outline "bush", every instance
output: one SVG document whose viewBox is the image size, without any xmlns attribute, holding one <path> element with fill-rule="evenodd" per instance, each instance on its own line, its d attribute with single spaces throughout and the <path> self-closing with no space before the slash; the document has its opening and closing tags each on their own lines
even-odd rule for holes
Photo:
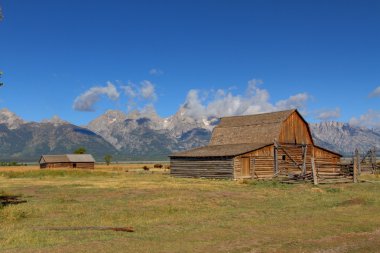
<svg viewBox="0 0 380 253">
<path fill-rule="evenodd" d="M 105 162 L 108 166 L 111 162 L 112 160 L 112 155 L 108 154 L 107 153 L 104 157 Z"/>
<path fill-rule="evenodd" d="M 76 154 L 86 154 L 87 151 L 86 148 L 82 147 L 77 148 L 76 151 L 75 149 L 73 153 Z"/>
</svg>

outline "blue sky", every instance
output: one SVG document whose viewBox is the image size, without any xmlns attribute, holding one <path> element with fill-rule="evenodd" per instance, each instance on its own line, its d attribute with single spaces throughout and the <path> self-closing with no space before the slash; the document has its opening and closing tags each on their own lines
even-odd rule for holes
<svg viewBox="0 0 380 253">
<path fill-rule="evenodd" d="M 337 120 L 376 127 L 380 126 L 380 1 L 180 1 L 121 1 L 116 0 L 96 1 L 0 0 L 4 18 L 0 23 L 0 68 L 4 73 L 2 80 L 5 84 L 0 90 L 0 108 L 7 108 L 27 120 L 39 121 L 57 115 L 76 124 L 85 124 L 109 109 L 130 110 L 143 108 L 148 105 L 154 106 L 158 114 L 164 117 L 174 114 L 185 101 L 193 105 L 193 111 L 206 110 L 205 115 L 229 113 L 228 114 L 250 113 L 287 108 L 296 105 L 300 107 L 309 121 Z"/>
</svg>

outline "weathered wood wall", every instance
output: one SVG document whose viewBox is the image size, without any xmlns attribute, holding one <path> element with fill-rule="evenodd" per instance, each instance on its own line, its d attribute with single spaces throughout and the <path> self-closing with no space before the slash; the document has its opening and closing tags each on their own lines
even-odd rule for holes
<svg viewBox="0 0 380 253">
<path fill-rule="evenodd" d="M 233 158 L 231 157 L 191 158 L 173 157 L 170 160 L 170 168 L 171 166 L 170 175 L 177 177 L 193 177 L 200 178 L 198 177 L 209 178 L 220 178 L 229 179 L 233 178 Z"/>
<path fill-rule="evenodd" d="M 340 156 L 316 146 L 314 146 L 314 151 L 315 163 L 318 174 L 322 175 L 327 173 L 340 173 L 341 168 L 340 164 Z"/>
<path fill-rule="evenodd" d="M 273 145 L 242 155 L 234 157 L 234 178 L 243 178 L 242 173 L 240 160 L 244 157 L 249 157 L 251 162 L 250 173 L 250 178 L 265 179 L 270 179 L 275 175 L 274 152 L 274 145 Z M 312 145 L 306 145 L 306 158 L 305 163 L 306 169 L 306 173 L 310 173 L 312 171 L 311 160 L 314 154 L 317 172 L 321 174 L 321 176 L 331 173 L 340 173 L 340 159 L 339 155 L 330 152 Z M 303 164 L 303 149 L 301 145 L 283 144 L 282 147 L 286 150 L 286 154 L 283 149 L 279 148 L 277 154 L 277 160 L 279 173 L 278 176 L 283 176 L 291 174 L 299 174 L 302 172 L 301 168 Z M 291 160 L 287 154 L 289 154 L 292 158 Z M 298 166 L 292 161 L 294 160 L 298 165 Z"/>
<path fill-rule="evenodd" d="M 278 140 L 279 143 L 306 144 L 311 144 L 313 143 L 311 134 L 308 125 L 301 117 L 297 112 L 294 112 L 283 122 Z"/>
<path fill-rule="evenodd" d="M 90 169 L 94 169 L 94 163 L 88 163 L 82 162 L 84 163 L 44 163 L 40 164 L 40 168 L 42 169 L 47 168 L 75 168 Z"/>
</svg>

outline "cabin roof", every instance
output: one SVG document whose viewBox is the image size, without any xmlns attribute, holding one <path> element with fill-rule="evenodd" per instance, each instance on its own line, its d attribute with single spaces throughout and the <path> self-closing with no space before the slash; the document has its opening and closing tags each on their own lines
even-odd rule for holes
<svg viewBox="0 0 380 253">
<path fill-rule="evenodd" d="M 66 154 L 64 155 L 42 155 L 40 159 L 40 163 L 58 163 L 77 162 L 75 163 L 84 162 L 95 162 L 95 160 L 91 154 Z"/>
<path fill-rule="evenodd" d="M 323 147 L 316 145 L 313 146 L 315 147 L 328 152 L 336 155 L 340 157 L 344 157 L 342 155 L 337 152 Z"/>
<path fill-rule="evenodd" d="M 244 144 L 237 144 L 215 145 L 211 145 L 203 147 L 197 148 L 191 150 L 174 153 L 169 157 L 224 157 L 235 156 L 247 153 L 264 147 L 274 143 L 260 144 L 242 143 Z"/>
<path fill-rule="evenodd" d="M 296 109 L 276 112 L 242 116 L 225 117 L 221 118 L 220 124 L 214 128 L 209 145 L 223 145 L 228 144 L 251 143 L 273 143 L 274 139 L 279 137 L 283 121 L 285 121 Z"/>
</svg>

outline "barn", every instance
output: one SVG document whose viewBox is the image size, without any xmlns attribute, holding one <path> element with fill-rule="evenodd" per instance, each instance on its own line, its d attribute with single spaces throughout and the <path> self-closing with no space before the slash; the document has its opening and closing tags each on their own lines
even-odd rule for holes
<svg viewBox="0 0 380 253">
<path fill-rule="evenodd" d="M 193 177 L 239 179 L 268 179 L 281 176 L 294 176 L 310 174 L 312 170 L 312 162 L 319 175 L 328 174 L 339 174 L 341 155 L 337 153 L 315 145 L 308 125 L 297 109 L 283 111 L 253 115 L 225 117 L 221 118 L 219 125 L 214 128 L 209 145 L 191 150 L 175 153 L 170 156 L 171 175 L 177 177 Z"/>
<path fill-rule="evenodd" d="M 42 155 L 40 159 L 39 160 L 40 167 L 41 169 L 48 168 L 77 168 L 94 169 L 95 161 L 95 160 L 91 154 L 67 154 L 63 155 Z"/>
</svg>

